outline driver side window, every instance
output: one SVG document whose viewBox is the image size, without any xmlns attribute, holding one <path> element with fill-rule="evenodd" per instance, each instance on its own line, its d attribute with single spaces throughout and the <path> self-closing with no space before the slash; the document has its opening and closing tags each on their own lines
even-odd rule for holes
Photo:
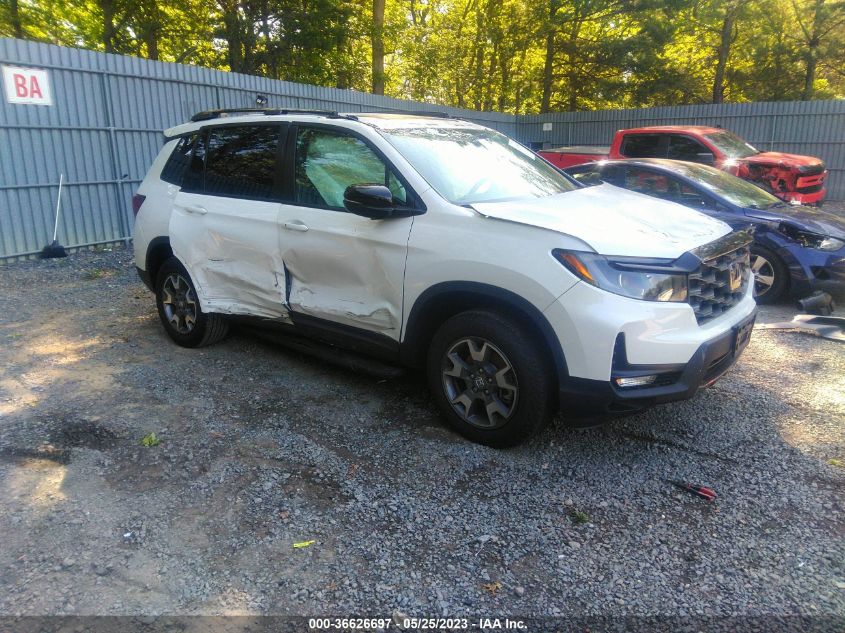
<svg viewBox="0 0 845 633">
<path fill-rule="evenodd" d="M 297 133 L 296 146 L 294 195 L 295 203 L 304 206 L 325 207 L 342 210 L 344 192 L 348 186 L 360 184 L 380 184 L 389 188 L 396 202 L 404 205 L 407 201 L 407 192 L 396 176 L 370 147 L 359 138 L 337 131 L 312 128 L 300 128 Z"/>
<path fill-rule="evenodd" d="M 714 156 L 712 152 L 696 140 L 686 136 L 676 135 L 672 135 L 669 142 L 668 157 L 670 159 L 710 164 L 714 163 Z"/>
</svg>

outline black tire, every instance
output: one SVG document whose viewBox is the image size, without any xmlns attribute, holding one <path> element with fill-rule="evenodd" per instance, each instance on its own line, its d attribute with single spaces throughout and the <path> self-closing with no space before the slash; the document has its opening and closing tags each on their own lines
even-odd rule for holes
<svg viewBox="0 0 845 633">
<path fill-rule="evenodd" d="M 774 252 L 767 248 L 753 243 L 751 247 L 751 261 L 755 287 L 755 298 L 758 304 L 770 304 L 778 301 L 783 297 L 789 286 L 789 277 L 788 268 Z M 767 287 L 761 282 L 764 278 L 768 281 L 769 276 L 774 278 Z M 753 270 L 757 265 L 757 271 Z"/>
<path fill-rule="evenodd" d="M 436 332 L 429 347 L 426 370 L 429 386 L 436 404 L 451 427 L 465 437 L 475 442 L 497 448 L 511 447 L 520 444 L 545 425 L 554 414 L 554 373 L 552 365 L 537 338 L 517 321 L 507 315 L 485 310 L 474 310 L 461 313 L 448 319 Z M 470 345 L 479 355 L 486 354 L 486 360 L 474 360 L 460 365 L 453 360 L 455 353 L 461 360 L 470 350 Z M 459 402 L 452 405 L 456 399 L 476 398 L 469 407 Z M 447 371 L 465 373 L 466 377 L 447 375 Z M 479 420 L 491 423 L 485 426 L 479 424 Z M 499 410 L 508 410 L 504 416 Z"/>
<path fill-rule="evenodd" d="M 184 266 L 174 256 L 164 262 L 158 272 L 156 280 L 156 300 L 159 316 L 166 332 L 175 343 L 183 347 L 194 348 L 210 345 L 220 341 L 228 334 L 229 325 L 224 316 L 213 313 L 204 313 L 200 308 L 193 282 Z M 175 285 L 175 290 L 182 290 L 187 283 L 185 302 L 177 306 L 171 295 Z"/>
</svg>

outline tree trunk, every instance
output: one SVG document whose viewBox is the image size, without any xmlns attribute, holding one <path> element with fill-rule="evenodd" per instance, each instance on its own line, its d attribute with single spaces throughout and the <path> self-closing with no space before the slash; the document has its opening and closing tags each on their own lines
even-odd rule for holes
<svg viewBox="0 0 845 633">
<path fill-rule="evenodd" d="M 550 103 L 553 79 L 554 42 L 554 33 L 549 32 L 546 37 L 544 70 L 543 70 L 542 93 L 540 112 L 545 113 L 550 112 Z"/>
<path fill-rule="evenodd" d="M 159 60 L 158 36 L 156 28 L 151 28 L 145 33 L 144 42 L 146 47 L 148 60 Z"/>
<path fill-rule="evenodd" d="M 10 17 L 14 38 L 23 39 L 24 35 L 20 13 L 18 0 L 11 0 L 10 7 Z"/>
<path fill-rule="evenodd" d="M 584 18 L 580 16 L 572 23 L 566 45 L 568 87 L 567 111 L 572 112 L 576 111 L 578 107 L 578 99 L 580 91 L 578 72 L 581 60 L 577 58 L 578 48 L 578 42 Z"/>
<path fill-rule="evenodd" d="M 148 59 L 155 60 L 159 60 L 159 36 L 162 26 L 161 14 L 155 1 L 149 3 L 144 7 L 143 16 L 143 25 L 142 38 L 145 45 Z"/>
<path fill-rule="evenodd" d="M 540 110 L 541 113 L 546 113 L 550 111 L 550 105 L 553 82 L 553 75 L 554 49 L 556 30 L 554 23 L 558 7 L 558 0 L 550 0 L 549 7 L 548 23 L 546 28 L 545 47 L 545 57 L 542 82 L 542 94 Z"/>
<path fill-rule="evenodd" d="M 811 48 L 807 51 L 806 58 L 806 69 L 805 73 L 804 86 L 801 99 L 804 101 L 808 101 L 813 98 L 814 90 L 814 85 L 817 63 L 816 50 Z"/>
<path fill-rule="evenodd" d="M 811 35 L 807 44 L 805 55 L 806 65 L 804 81 L 804 87 L 802 93 L 802 100 L 807 101 L 813 99 L 814 89 L 814 84 L 818 59 L 818 50 L 821 38 L 818 32 L 822 26 L 823 18 L 824 0 L 815 0 L 812 30 Z"/>
<path fill-rule="evenodd" d="M 372 93 L 378 95 L 383 95 L 385 87 L 384 62 L 384 24 L 385 0 L 373 0 L 373 18 L 372 41 Z"/>
<path fill-rule="evenodd" d="M 102 12 L 103 40 L 104 49 L 106 53 L 115 53 L 115 41 L 116 31 L 114 22 L 115 18 L 115 9 L 113 0 L 99 0 L 100 8 Z"/>
<path fill-rule="evenodd" d="M 727 62 L 729 57 L 736 14 L 734 7 L 729 5 L 726 9 L 720 34 L 720 41 L 717 51 L 717 63 L 714 80 L 712 94 L 712 102 L 716 104 L 723 103 L 724 99 L 724 92 L 725 88 L 724 84 Z"/>
<path fill-rule="evenodd" d="M 222 17 L 223 21 L 225 38 L 227 43 L 227 56 L 230 72 L 238 72 L 242 71 L 243 61 L 241 34 L 240 33 L 237 3 L 226 3 L 221 6 L 223 13 Z"/>
</svg>

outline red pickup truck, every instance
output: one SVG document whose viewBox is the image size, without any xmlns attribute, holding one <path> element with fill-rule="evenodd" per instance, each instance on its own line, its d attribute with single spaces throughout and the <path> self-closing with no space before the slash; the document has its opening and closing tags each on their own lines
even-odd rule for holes
<svg viewBox="0 0 845 633">
<path fill-rule="evenodd" d="M 611 147 L 564 147 L 539 151 L 540 155 L 559 168 L 566 168 L 578 164 L 606 159 L 635 158 L 665 158 L 695 162 L 713 165 L 727 172 L 754 183 L 786 201 L 804 204 L 820 204 L 826 195 L 824 184 L 828 173 L 822 160 L 812 157 L 776 152 L 761 152 L 736 135 L 722 128 L 703 126 L 654 126 L 617 131 Z"/>
</svg>

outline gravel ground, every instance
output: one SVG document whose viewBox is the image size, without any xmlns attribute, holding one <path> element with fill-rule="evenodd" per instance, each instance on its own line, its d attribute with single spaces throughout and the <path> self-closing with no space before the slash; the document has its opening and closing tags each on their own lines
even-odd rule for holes
<svg viewBox="0 0 845 633">
<path fill-rule="evenodd" d="M 504 452 L 469 444 L 442 426 L 419 378 L 377 379 L 342 370 L 239 333 L 211 349 L 185 350 L 170 344 L 158 322 L 152 295 L 138 281 L 127 250 L 79 253 L 65 260 L 24 262 L 0 268 L 0 614 L 235 614 L 475 616 L 804 616 L 845 618 L 845 351 L 840 344 L 793 332 L 757 330 L 742 360 L 723 380 L 693 398 L 588 430 L 569 429 L 561 419 L 525 446 Z M 708 484 L 720 495 L 712 505 L 672 488 L 664 477 Z M 761 322 L 792 317 L 791 305 L 761 309 Z M 142 447 L 140 439 L 153 431 L 161 443 Z"/>
</svg>

